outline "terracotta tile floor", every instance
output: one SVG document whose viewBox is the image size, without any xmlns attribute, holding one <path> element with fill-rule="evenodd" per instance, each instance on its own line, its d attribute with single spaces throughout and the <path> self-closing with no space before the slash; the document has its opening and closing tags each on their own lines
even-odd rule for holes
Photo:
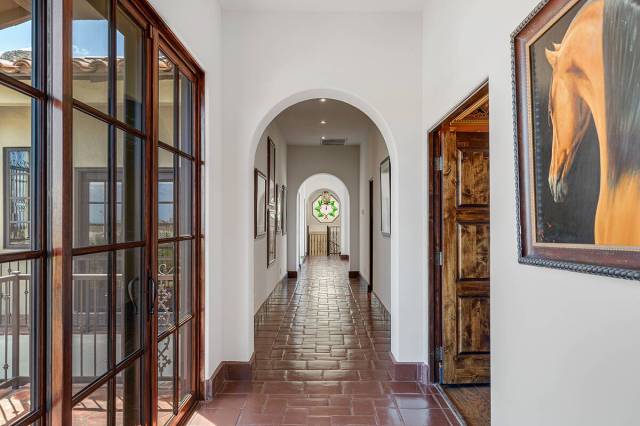
<svg viewBox="0 0 640 426">
<path fill-rule="evenodd" d="M 311 258 L 305 263 L 298 281 L 290 280 L 276 289 L 258 316 L 255 334 L 256 362 L 253 381 L 228 381 L 213 400 L 202 402 L 190 420 L 189 425 L 307 424 L 312 425 L 459 425 L 435 387 L 422 387 L 416 382 L 392 381 L 390 349 L 390 319 L 376 298 L 367 296 L 366 287 L 356 279 L 348 280 L 348 264 L 336 258 Z"/>
</svg>

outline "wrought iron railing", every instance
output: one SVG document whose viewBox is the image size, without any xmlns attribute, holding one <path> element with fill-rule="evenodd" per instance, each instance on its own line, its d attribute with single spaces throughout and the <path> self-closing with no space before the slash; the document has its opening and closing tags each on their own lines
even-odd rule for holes
<svg viewBox="0 0 640 426">
<path fill-rule="evenodd" d="M 341 238 L 340 231 L 340 226 L 327 226 L 327 233 L 328 255 L 341 255 L 341 246 L 340 242 Z"/>
<path fill-rule="evenodd" d="M 32 344 L 32 323 L 33 319 L 31 306 L 32 292 L 32 278 L 31 263 L 27 261 L 0 264 L 0 334 L 0 390 L 11 387 L 18 388 L 30 382 L 33 351 Z M 108 307 L 103 301 L 107 300 L 108 284 L 108 274 L 73 274 L 73 319 L 72 326 L 73 374 L 75 383 L 90 382 L 102 374 L 101 370 L 106 364 L 108 332 Z M 160 328 L 173 324 L 173 301 L 174 277 L 172 269 L 169 273 L 158 274 L 158 320 Z M 159 346 L 160 373 L 171 365 L 173 360 L 173 351 Z M 122 330 L 122 301 L 117 301 L 116 306 L 117 330 Z"/>
<path fill-rule="evenodd" d="M 0 279 L 0 329 L 3 333 L 0 337 L 0 388 L 12 387 L 16 388 L 29 381 L 32 352 L 29 347 L 29 337 L 31 333 L 31 275 L 29 262 L 20 262 L 22 267 L 18 268 L 14 267 L 2 268 Z M 27 361 L 21 360 L 21 356 L 26 357 Z"/>
</svg>

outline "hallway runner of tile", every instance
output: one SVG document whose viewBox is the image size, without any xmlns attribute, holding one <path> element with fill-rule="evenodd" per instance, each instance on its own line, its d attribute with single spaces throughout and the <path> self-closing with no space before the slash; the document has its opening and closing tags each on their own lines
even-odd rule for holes
<svg viewBox="0 0 640 426">
<path fill-rule="evenodd" d="M 365 285 L 357 279 L 348 279 L 348 264 L 336 257 L 312 257 L 304 264 L 298 280 L 290 279 L 275 289 L 256 322 L 255 339 L 255 364 L 252 381 L 227 381 L 213 400 L 201 402 L 188 424 L 196 426 L 268 424 L 315 425 L 423 425 L 438 426 L 459 424 L 435 387 L 422 385 L 414 381 L 394 381 L 390 351 L 390 318 L 377 298 L 369 296 Z"/>
</svg>

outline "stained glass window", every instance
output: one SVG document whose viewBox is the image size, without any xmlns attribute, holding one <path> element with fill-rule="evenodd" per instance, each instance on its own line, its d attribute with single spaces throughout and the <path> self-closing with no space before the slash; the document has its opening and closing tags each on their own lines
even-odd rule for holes
<svg viewBox="0 0 640 426">
<path fill-rule="evenodd" d="M 333 194 L 325 190 L 321 195 L 316 198 L 312 205 L 313 213 L 314 217 L 321 223 L 332 223 L 340 216 L 340 204 Z"/>
</svg>

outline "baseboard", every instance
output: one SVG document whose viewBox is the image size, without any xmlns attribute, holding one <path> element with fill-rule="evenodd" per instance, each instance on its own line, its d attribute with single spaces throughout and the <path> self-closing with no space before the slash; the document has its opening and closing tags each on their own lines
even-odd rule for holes
<svg viewBox="0 0 640 426">
<path fill-rule="evenodd" d="M 298 272 L 296 271 L 288 271 L 288 275 L 287 273 L 288 278 L 297 278 L 298 274 Z"/>
<path fill-rule="evenodd" d="M 224 361 L 220 363 L 210 378 L 205 381 L 204 399 L 208 400 L 212 399 L 215 395 L 221 391 L 226 380 L 241 381 L 251 381 L 253 376 L 253 369 L 255 361 L 255 357 L 254 354 L 248 362 L 232 361 Z"/>
<path fill-rule="evenodd" d="M 340 258 L 341 260 L 345 260 L 348 261 L 349 259 L 349 255 L 342 255 L 341 253 Z"/>
<path fill-rule="evenodd" d="M 359 271 L 349 271 L 349 278 L 358 278 L 360 275 Z"/>
<path fill-rule="evenodd" d="M 390 373 L 394 381 L 416 381 L 422 386 L 426 386 L 430 384 L 429 371 L 428 365 L 423 362 L 398 362 L 390 351 L 391 360 L 393 364 Z M 387 318 L 392 318 L 389 312 L 378 296 L 374 292 L 372 294 L 380 305 L 384 311 L 384 316 Z M 366 282 L 366 280 L 360 274 L 360 278 Z"/>
<path fill-rule="evenodd" d="M 415 381 L 424 386 L 429 385 L 429 370 L 427 364 L 423 362 L 398 362 L 391 352 L 391 358 L 393 365 L 392 371 L 390 371 L 393 380 L 398 381 Z"/>
<path fill-rule="evenodd" d="M 256 319 L 263 310 L 264 310 L 267 303 L 273 293 L 277 288 L 288 280 L 288 274 L 291 272 L 288 272 L 275 284 L 271 292 L 262 303 L 258 309 L 254 314 L 254 324 L 256 320 Z"/>
</svg>

